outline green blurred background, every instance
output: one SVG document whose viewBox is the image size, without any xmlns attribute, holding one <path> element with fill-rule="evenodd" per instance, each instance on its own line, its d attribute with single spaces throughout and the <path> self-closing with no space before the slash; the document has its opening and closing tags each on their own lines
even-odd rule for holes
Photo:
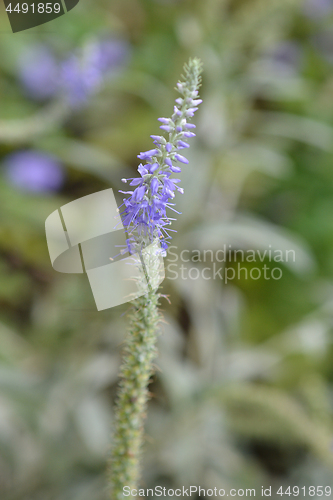
<svg viewBox="0 0 333 500">
<path fill-rule="evenodd" d="M 123 341 L 126 334 L 128 304 L 97 313 L 86 276 L 58 274 L 51 267 L 44 232 L 45 218 L 62 204 L 105 188 L 122 189 L 121 178 L 136 176 L 137 154 L 153 147 L 149 135 L 158 133 L 157 116 L 170 116 L 176 94 L 173 89 L 187 58 L 198 55 L 204 63 L 202 103 L 196 117 L 197 133 L 188 155 L 190 163 L 181 174 L 185 194 L 177 196 L 177 207 L 182 213 L 173 227 L 179 231 L 173 240 L 177 256 L 183 250 L 218 250 L 229 244 L 233 250 L 295 250 L 295 263 L 247 262 L 244 267 L 280 267 L 282 279 L 233 279 L 225 285 L 221 279 L 171 279 L 168 256 L 163 291 L 171 299 L 162 303 L 164 315 L 156 375 L 152 383 L 143 460 L 143 487 L 160 485 L 172 488 L 196 484 L 206 488 L 255 488 L 317 485 L 332 486 L 333 468 L 332 369 L 333 281 L 333 0 L 82 0 L 71 13 L 32 30 L 13 35 L 2 3 L 0 10 L 0 500 L 104 500 L 108 497 L 105 474 L 112 424 L 112 410 Z M 120 57 L 96 88 L 78 104 L 63 107 L 46 70 L 75 56 L 82 57 L 101 40 L 117 40 Z M 214 263 L 192 262 L 186 265 L 200 270 Z M 31 155 L 39 155 L 40 169 L 31 160 Z M 72 82 L 75 95 L 82 82 Z M 236 256 L 227 266 L 237 268 Z"/>
</svg>

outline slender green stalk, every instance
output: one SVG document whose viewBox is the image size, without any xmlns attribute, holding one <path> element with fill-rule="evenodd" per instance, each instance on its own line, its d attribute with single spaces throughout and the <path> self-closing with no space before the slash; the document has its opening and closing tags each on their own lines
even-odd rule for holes
<svg viewBox="0 0 333 500">
<path fill-rule="evenodd" d="M 132 489 L 137 487 L 140 470 L 139 464 L 144 430 L 144 422 L 148 397 L 148 384 L 153 371 L 153 361 L 157 354 L 156 346 L 158 325 L 160 317 L 158 306 L 159 293 L 151 290 L 148 294 L 135 300 L 131 314 L 129 332 L 120 373 L 120 384 L 118 398 L 116 404 L 114 438 L 112 456 L 109 466 L 109 471 L 111 487 L 111 500 L 123 499 L 123 487 L 128 486 Z"/>
</svg>

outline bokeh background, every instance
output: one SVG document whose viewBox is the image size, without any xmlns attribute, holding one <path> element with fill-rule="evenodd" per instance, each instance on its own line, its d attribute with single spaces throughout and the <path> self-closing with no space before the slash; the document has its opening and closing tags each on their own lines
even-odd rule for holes
<svg viewBox="0 0 333 500">
<path fill-rule="evenodd" d="M 279 486 L 332 485 L 333 469 L 333 347 L 333 0 L 82 0 L 71 13 L 43 26 L 13 35 L 2 2 L 0 10 L 0 500 L 104 500 L 108 498 L 105 474 L 112 424 L 112 410 L 123 341 L 126 334 L 126 305 L 97 313 L 86 276 L 57 274 L 50 265 L 44 232 L 45 217 L 65 203 L 105 188 L 123 189 L 121 178 L 134 176 L 138 165 L 137 154 L 153 147 L 149 135 L 158 133 L 157 117 L 171 114 L 176 93 L 173 89 L 188 56 L 199 56 L 204 62 L 203 102 L 196 116 L 197 138 L 193 139 L 181 180 L 186 194 L 177 196 L 178 217 L 173 253 L 185 250 L 254 249 L 295 249 L 295 262 L 264 264 L 282 269 L 282 279 L 234 279 L 226 285 L 219 279 L 170 279 L 169 269 L 162 289 L 172 302 L 162 301 L 164 315 L 156 375 L 152 381 L 143 460 L 143 487 L 197 485 L 208 488 L 256 488 L 272 486 L 274 494 Z M 191 262 L 199 270 L 214 263 Z M 264 266 L 262 262 L 244 263 L 248 268 Z"/>
</svg>

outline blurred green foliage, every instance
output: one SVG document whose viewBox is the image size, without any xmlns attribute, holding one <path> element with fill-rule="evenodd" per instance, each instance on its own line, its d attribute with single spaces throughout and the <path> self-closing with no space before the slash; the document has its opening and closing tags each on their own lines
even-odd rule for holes
<svg viewBox="0 0 333 500">
<path fill-rule="evenodd" d="M 281 280 L 236 279 L 225 284 L 220 280 L 170 279 L 169 258 L 163 292 L 170 296 L 171 304 L 163 303 L 165 320 L 149 410 L 144 460 L 144 485 L 177 487 L 198 484 L 207 488 L 249 488 L 264 485 L 330 485 L 333 467 L 332 447 L 333 203 L 333 143 L 332 10 L 322 17 L 309 13 L 309 1 L 295 0 L 82 0 L 71 13 L 41 27 L 13 35 L 1 4 L 0 31 L 0 208 L 0 496 L 2 500 L 103 500 L 108 497 L 104 473 L 112 425 L 112 409 L 128 305 L 97 313 L 86 276 L 60 275 L 51 268 L 44 233 L 45 217 L 68 201 L 110 187 L 118 191 L 121 178 L 135 175 L 138 152 L 152 147 L 149 135 L 158 132 L 157 117 L 170 114 L 175 94 L 172 90 L 185 60 L 198 55 L 204 62 L 203 103 L 197 117 L 198 134 L 189 153 L 190 165 L 183 169 L 184 196 L 177 196 L 177 206 L 182 213 L 175 225 L 177 254 L 183 249 L 215 250 L 231 245 L 231 249 L 295 249 L 295 262 L 276 264 L 283 272 Z M 38 43 L 46 46 L 60 58 L 91 40 L 102 35 L 122 37 L 130 43 L 131 58 L 125 67 L 80 109 L 63 112 L 56 101 L 43 104 L 30 100 L 19 80 L 19 62 L 26 49 Z M 56 155 L 67 170 L 64 188 L 53 194 L 34 194 L 11 184 L 6 176 L 5 157 L 20 149 L 35 149 Z M 189 263 L 199 270 L 213 263 Z M 264 265 L 259 262 L 243 264 L 249 268 Z M 236 269 L 237 259 L 225 264 Z"/>
</svg>

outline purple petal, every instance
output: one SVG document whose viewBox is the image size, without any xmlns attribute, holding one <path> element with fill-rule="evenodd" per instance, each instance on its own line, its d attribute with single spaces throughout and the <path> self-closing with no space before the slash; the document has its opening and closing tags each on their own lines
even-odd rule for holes
<svg viewBox="0 0 333 500">
<path fill-rule="evenodd" d="M 161 117 L 163 118 L 158 118 L 158 122 L 159 121 L 164 124 L 167 125 L 169 124 L 170 120 L 171 119 L 165 118 Z"/>
<path fill-rule="evenodd" d="M 175 153 L 175 156 L 176 160 L 177 160 L 182 163 L 187 164 L 190 162 L 183 156 L 177 153 L 176 155 Z"/>
<path fill-rule="evenodd" d="M 130 186 L 135 186 L 140 184 L 141 185 L 143 181 L 143 179 L 141 178 L 135 178 L 130 184 Z"/>
<path fill-rule="evenodd" d="M 141 152 L 138 156 L 138 158 L 144 160 L 149 159 L 155 155 L 156 155 L 160 152 L 159 151 L 158 149 L 153 149 L 145 152 Z"/>
<path fill-rule="evenodd" d="M 181 116 L 182 114 L 182 112 L 176 107 L 178 106 L 174 106 L 174 112 L 177 116 Z"/>
<path fill-rule="evenodd" d="M 148 171 L 146 167 L 144 167 L 141 163 L 138 168 L 139 169 L 137 169 L 141 176 L 142 176 L 149 173 L 148 172 Z"/>
<path fill-rule="evenodd" d="M 189 144 L 183 141 L 179 140 L 177 144 L 177 147 L 180 149 L 189 148 L 190 146 Z"/>
<path fill-rule="evenodd" d="M 198 109 L 198 107 L 193 107 L 195 108 L 191 108 L 186 111 L 186 113 L 185 113 L 187 117 L 192 118 L 194 115 L 195 111 L 199 110 Z"/>
<path fill-rule="evenodd" d="M 165 178 L 164 180 L 164 184 L 168 190 L 173 191 L 177 188 L 176 187 L 174 183 L 173 184 L 172 180 Z"/>
<path fill-rule="evenodd" d="M 157 193 L 159 185 L 159 182 L 157 178 L 155 177 L 154 177 L 151 182 L 151 186 L 150 184 L 152 194 L 155 195 Z"/>
<path fill-rule="evenodd" d="M 141 201 L 145 193 L 146 189 L 146 187 L 144 186 L 142 186 L 138 188 L 134 191 L 132 198 L 135 201 Z"/>
<path fill-rule="evenodd" d="M 156 135 L 151 135 L 150 137 L 159 144 L 165 144 L 165 142 L 166 142 L 164 137 Z"/>
<path fill-rule="evenodd" d="M 179 173 L 181 172 L 181 168 L 177 166 L 174 166 L 170 167 L 170 170 L 175 173 Z"/>
<path fill-rule="evenodd" d="M 149 168 L 150 173 L 154 173 L 159 167 L 159 164 L 157 163 L 153 163 L 150 168 L 150 170 Z"/>
<path fill-rule="evenodd" d="M 163 125 L 159 127 L 161 128 L 159 129 L 161 129 L 167 132 L 171 132 L 172 130 L 172 128 L 168 125 Z"/>
</svg>

